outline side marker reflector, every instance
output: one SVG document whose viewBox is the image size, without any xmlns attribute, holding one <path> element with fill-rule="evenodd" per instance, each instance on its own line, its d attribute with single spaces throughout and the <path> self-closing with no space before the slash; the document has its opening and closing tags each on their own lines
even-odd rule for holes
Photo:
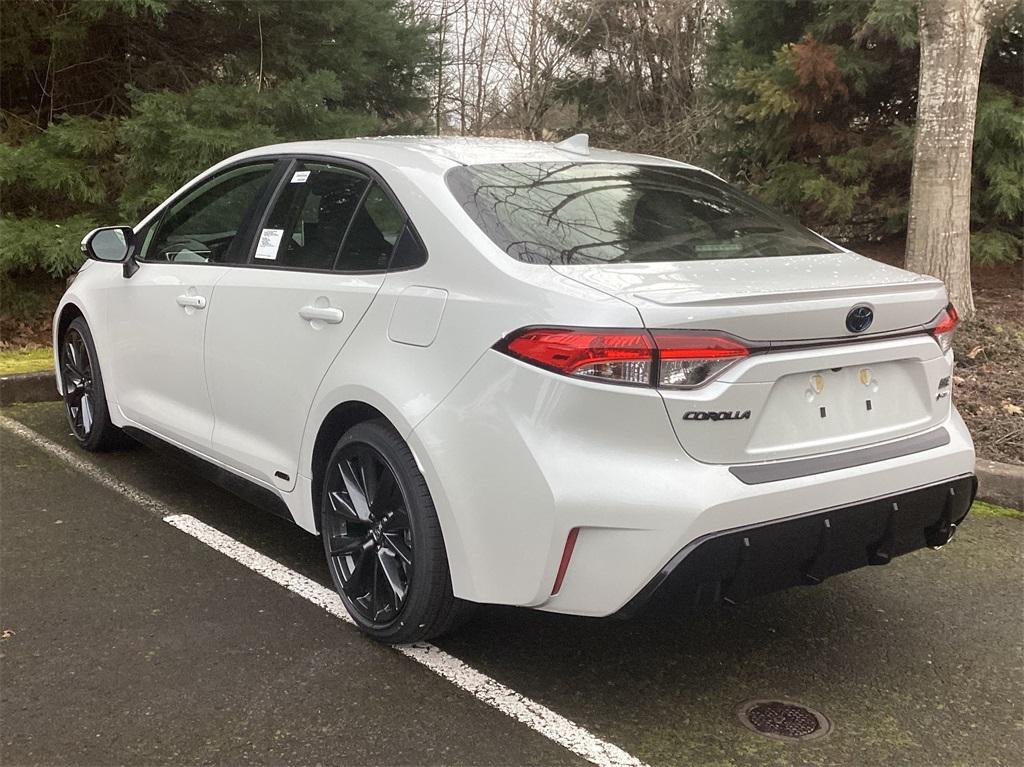
<svg viewBox="0 0 1024 767">
<path fill-rule="evenodd" d="M 551 594 L 553 596 L 558 594 L 564 579 L 569 563 L 571 559 L 580 528 L 573 528 L 568 533 L 556 577 Z"/>
</svg>

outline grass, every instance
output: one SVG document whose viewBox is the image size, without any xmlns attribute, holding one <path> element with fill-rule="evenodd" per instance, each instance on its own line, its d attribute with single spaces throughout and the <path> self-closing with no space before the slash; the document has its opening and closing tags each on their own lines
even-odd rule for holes
<svg viewBox="0 0 1024 767">
<path fill-rule="evenodd" d="M 7 351 L 0 351 L 0 375 L 6 375 L 53 370 L 53 351 L 49 346 L 29 349 L 19 349 Z"/>
<path fill-rule="evenodd" d="M 1013 519 L 1024 520 L 1024 511 L 1021 511 L 996 505 L 981 501 L 975 501 L 970 513 L 982 516 L 991 516 L 1004 517 Z"/>
</svg>

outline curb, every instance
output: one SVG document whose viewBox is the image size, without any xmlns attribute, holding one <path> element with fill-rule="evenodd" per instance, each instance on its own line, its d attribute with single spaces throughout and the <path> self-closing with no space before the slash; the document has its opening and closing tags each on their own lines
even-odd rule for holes
<svg viewBox="0 0 1024 767">
<path fill-rule="evenodd" d="M 979 458 L 976 462 L 976 473 L 979 483 L 977 499 L 1024 511 L 1024 465 L 1002 463 Z M 56 386 L 55 374 L 51 371 L 34 373 L 9 375 L 0 377 L 0 405 L 5 406 L 17 403 L 25 403 L 55 401 L 60 399 Z"/>
<path fill-rule="evenodd" d="M 19 403 L 25 403 L 55 401 L 60 399 L 56 384 L 55 373 L 51 371 L 0 376 L 0 405 L 4 406 Z"/>
<path fill-rule="evenodd" d="M 976 462 L 976 473 L 979 485 L 977 495 L 978 499 L 994 503 L 1014 509 L 1024 511 L 1024 466 L 997 462 L 978 458 Z"/>
</svg>

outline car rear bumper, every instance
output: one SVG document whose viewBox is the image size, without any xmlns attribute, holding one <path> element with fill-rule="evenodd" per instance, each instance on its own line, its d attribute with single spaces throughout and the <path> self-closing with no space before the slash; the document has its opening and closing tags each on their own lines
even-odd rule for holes
<svg viewBox="0 0 1024 767">
<path fill-rule="evenodd" d="M 861 503 L 706 535 L 694 541 L 674 556 L 616 615 L 630 617 L 643 609 L 678 610 L 720 603 L 734 604 L 754 596 L 799 585 L 815 585 L 830 576 L 871 565 L 885 565 L 895 557 L 928 546 L 936 547 L 946 544 L 970 509 L 978 485 L 975 476 L 965 477 Z"/>
<path fill-rule="evenodd" d="M 750 485 L 732 472 L 733 465 L 699 463 L 682 451 L 657 391 L 573 380 L 492 352 L 485 355 L 443 402 L 414 428 L 408 439 L 425 476 L 441 522 L 455 595 L 466 600 L 532 607 L 548 611 L 601 617 L 616 614 L 690 545 L 725 531 L 754 528 L 830 509 L 849 508 L 973 474 L 975 457 L 970 435 L 956 411 L 934 428 L 942 438 L 907 451 L 884 442 L 872 447 L 871 461 L 832 461 L 808 474 L 802 460 L 773 462 L 787 471 Z M 555 584 L 569 538 L 575 542 L 556 594 Z"/>
</svg>

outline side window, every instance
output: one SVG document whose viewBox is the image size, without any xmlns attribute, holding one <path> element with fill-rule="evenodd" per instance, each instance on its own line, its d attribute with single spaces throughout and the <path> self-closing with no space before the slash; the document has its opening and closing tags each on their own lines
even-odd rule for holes
<svg viewBox="0 0 1024 767">
<path fill-rule="evenodd" d="M 237 238 L 246 216 L 261 194 L 274 166 L 273 161 L 230 169 L 205 182 L 169 207 L 158 225 L 147 236 L 142 255 L 142 260 L 159 262 L 230 263 L 244 261 L 245 255 Z"/>
<path fill-rule="evenodd" d="M 321 164 L 307 163 L 298 166 L 279 194 L 260 233 L 253 263 L 316 270 L 331 270 L 350 223 L 369 182 L 366 177 L 349 170 Z"/>
<path fill-rule="evenodd" d="M 400 237 L 391 260 L 389 268 L 393 270 L 417 268 L 425 264 L 427 260 L 427 253 L 421 241 L 412 228 L 407 224 Z"/>
<path fill-rule="evenodd" d="M 404 216 L 379 185 L 374 184 L 367 193 L 363 204 L 357 212 L 343 244 L 340 256 L 335 266 L 336 271 L 374 271 L 387 269 L 395 246 L 404 228 Z"/>
</svg>

